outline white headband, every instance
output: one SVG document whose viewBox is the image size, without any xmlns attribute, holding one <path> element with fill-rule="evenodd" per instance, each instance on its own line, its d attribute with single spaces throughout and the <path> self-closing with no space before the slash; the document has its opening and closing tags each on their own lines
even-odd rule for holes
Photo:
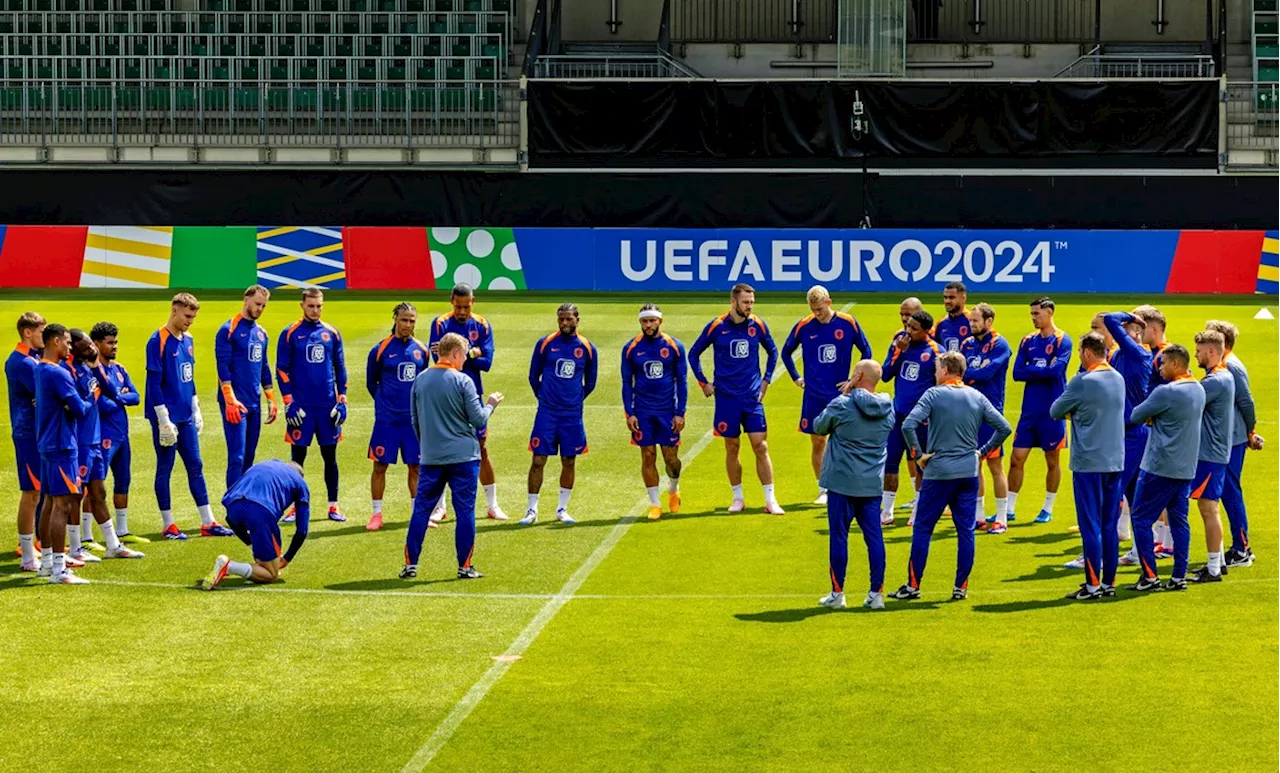
<svg viewBox="0 0 1280 773">
<path fill-rule="evenodd" d="M 653 319 L 662 320 L 663 318 L 661 311 L 654 309 L 647 309 L 639 312 L 638 319 L 641 321 L 649 319 Z"/>
</svg>

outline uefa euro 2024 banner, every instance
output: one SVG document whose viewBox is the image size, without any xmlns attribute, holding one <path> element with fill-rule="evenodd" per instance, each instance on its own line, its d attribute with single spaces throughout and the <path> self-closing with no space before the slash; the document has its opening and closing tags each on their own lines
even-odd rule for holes
<svg viewBox="0 0 1280 773">
<path fill-rule="evenodd" d="M 1257 231 L 1027 231 L 803 229 L 654 229 L 269 226 L 252 227 L 0 226 L 0 287 L 167 288 L 240 288 L 256 282 L 272 288 L 314 286 L 335 289 L 437 289 L 464 282 L 483 290 L 720 291 L 743 281 L 762 291 L 797 291 L 819 283 L 834 291 L 925 292 L 959 280 L 978 293 L 1277 293 L 1277 233 Z"/>
</svg>

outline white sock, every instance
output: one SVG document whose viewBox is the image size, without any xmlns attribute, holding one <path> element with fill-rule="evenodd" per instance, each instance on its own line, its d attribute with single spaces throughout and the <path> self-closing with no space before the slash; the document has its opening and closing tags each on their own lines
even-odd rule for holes
<svg viewBox="0 0 1280 773">
<path fill-rule="evenodd" d="M 161 510 L 160 512 L 162 519 L 163 528 L 167 529 L 169 526 L 174 525 L 174 521 L 171 510 Z"/>
<path fill-rule="evenodd" d="M 881 512 L 887 514 L 892 514 L 895 506 L 896 492 L 884 491 L 882 494 L 882 503 Z"/>
<path fill-rule="evenodd" d="M 1155 538 L 1157 543 L 1168 547 L 1171 543 L 1169 528 L 1164 522 L 1157 522 L 1155 529 Z"/>
<path fill-rule="evenodd" d="M 82 539 L 85 541 L 92 541 L 93 535 L 92 529 L 93 519 L 92 513 L 87 513 L 82 511 L 80 524 Z"/>
<path fill-rule="evenodd" d="M 231 561 L 228 565 L 228 573 L 247 579 L 251 576 L 253 568 L 251 564 Z"/>
<path fill-rule="evenodd" d="M 743 501 L 744 499 L 743 492 L 741 484 L 731 485 L 733 499 L 736 501 Z"/>
<path fill-rule="evenodd" d="M 537 511 L 540 495 L 537 493 L 528 493 L 528 510 L 536 512 Z"/>
<path fill-rule="evenodd" d="M 668 493 L 678 493 L 679 489 L 679 478 L 668 478 Z"/>
<path fill-rule="evenodd" d="M 1003 498 L 998 497 L 995 499 L 996 507 L 996 522 L 1002 525 L 1007 525 L 1007 519 L 1009 508 L 1009 501 L 1007 497 Z"/>
<path fill-rule="evenodd" d="M 660 506 L 659 495 L 659 487 L 654 486 L 652 487 L 646 487 L 646 491 L 651 506 Z"/>
<path fill-rule="evenodd" d="M 975 522 L 978 520 L 985 520 L 985 495 L 976 497 L 976 513 Z"/>
<path fill-rule="evenodd" d="M 197 507 L 201 520 L 202 526 L 209 526 L 214 524 L 215 521 L 210 504 L 205 504 Z"/>
<path fill-rule="evenodd" d="M 434 508 L 433 507 L 433 512 L 437 512 L 442 511 L 446 508 L 446 495 L 443 491 L 442 493 Z"/>
<path fill-rule="evenodd" d="M 53 553 L 51 559 L 52 575 L 56 576 L 64 573 L 67 571 L 66 562 L 66 553 Z"/>
<path fill-rule="evenodd" d="M 114 524 L 110 520 L 100 525 L 106 547 L 110 552 L 118 549 L 120 545 L 115 529 Z"/>
<path fill-rule="evenodd" d="M 115 523 L 117 535 L 128 534 L 128 523 L 127 508 L 120 508 L 115 510 Z"/>
<path fill-rule="evenodd" d="M 1052 514 L 1054 505 L 1056 498 L 1056 492 L 1051 493 L 1046 493 L 1044 501 L 1043 510 L 1048 513 Z"/>
<path fill-rule="evenodd" d="M 34 544 L 34 534 L 19 534 L 19 540 L 22 552 L 22 563 L 30 563 L 36 559 Z"/>
<path fill-rule="evenodd" d="M 371 500 L 372 511 L 373 515 L 378 516 L 382 515 L 383 504 L 383 500 L 378 499 Z"/>
<path fill-rule="evenodd" d="M 81 526 L 77 524 L 75 525 L 68 525 L 66 528 L 66 533 L 69 545 L 67 551 L 73 555 L 81 551 Z"/>
<path fill-rule="evenodd" d="M 496 484 L 487 484 L 483 486 L 488 509 L 493 510 L 498 508 L 496 489 Z"/>
<path fill-rule="evenodd" d="M 1215 576 L 1220 575 L 1224 560 L 1223 554 L 1220 552 L 1216 553 L 1209 553 L 1207 565 L 1210 575 Z"/>
<path fill-rule="evenodd" d="M 53 553 L 51 548 L 46 546 L 44 550 L 41 553 L 40 559 L 41 567 L 44 569 L 48 569 L 52 567 L 53 557 Z"/>
<path fill-rule="evenodd" d="M 766 504 L 772 504 L 776 502 L 774 491 L 774 484 L 762 484 L 763 493 Z"/>
<path fill-rule="evenodd" d="M 560 487 L 559 492 L 559 498 L 557 511 L 567 511 L 568 506 L 572 493 L 572 489 Z"/>
<path fill-rule="evenodd" d="M 1122 502 L 1117 529 L 1119 537 L 1122 541 L 1131 539 L 1132 534 L 1130 510 L 1127 503 Z"/>
<path fill-rule="evenodd" d="M 917 514 L 918 506 L 918 496 L 911 504 L 910 516 L 910 520 L 914 520 Z"/>
<path fill-rule="evenodd" d="M 1008 510 L 1009 513 L 1016 513 L 1016 503 L 1019 492 L 1009 491 L 1007 496 Z"/>
</svg>

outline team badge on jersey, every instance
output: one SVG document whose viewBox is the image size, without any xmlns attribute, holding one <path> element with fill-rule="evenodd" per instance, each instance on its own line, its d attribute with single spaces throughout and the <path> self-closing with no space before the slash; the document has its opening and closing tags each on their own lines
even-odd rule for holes
<svg viewBox="0 0 1280 773">
<path fill-rule="evenodd" d="M 915 381 L 919 378 L 919 367 L 917 363 L 912 362 L 908 362 L 903 364 L 901 372 L 901 376 L 904 380 Z"/>
<path fill-rule="evenodd" d="M 261 362 L 263 357 L 263 345 L 255 342 L 248 347 L 248 360 L 251 362 Z"/>
<path fill-rule="evenodd" d="M 565 379 L 573 379 L 576 371 L 576 364 L 574 360 L 570 359 L 558 359 L 555 370 L 557 377 Z"/>
<path fill-rule="evenodd" d="M 323 363 L 325 360 L 325 347 L 321 344 L 312 344 L 307 347 L 307 360 L 311 363 Z"/>
<path fill-rule="evenodd" d="M 193 368 L 191 363 L 182 363 L 180 371 L 180 380 L 183 382 L 189 382 L 193 381 Z"/>
<path fill-rule="evenodd" d="M 822 363 L 832 363 L 837 361 L 837 350 L 834 344 L 824 344 L 819 349 L 819 361 Z"/>
<path fill-rule="evenodd" d="M 650 360 L 645 363 L 645 367 L 646 377 L 650 379 L 659 379 L 663 378 L 664 372 L 664 363 L 658 360 Z"/>
<path fill-rule="evenodd" d="M 734 341 L 731 353 L 731 357 L 740 359 L 749 357 L 750 347 L 748 341 L 739 339 Z"/>
<path fill-rule="evenodd" d="M 401 382 L 411 382 L 415 380 L 417 373 L 417 367 L 414 363 L 408 362 L 404 362 L 399 365 L 398 370 L 398 377 Z"/>
</svg>

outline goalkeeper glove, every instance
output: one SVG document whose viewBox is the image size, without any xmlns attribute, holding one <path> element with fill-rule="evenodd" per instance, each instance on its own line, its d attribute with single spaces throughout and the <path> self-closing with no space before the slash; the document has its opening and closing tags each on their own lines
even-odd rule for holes
<svg viewBox="0 0 1280 773">
<path fill-rule="evenodd" d="M 157 424 L 159 445 L 167 448 L 176 445 L 178 438 L 178 431 L 176 426 L 170 419 L 167 407 L 160 405 L 154 409 Z"/>
</svg>

